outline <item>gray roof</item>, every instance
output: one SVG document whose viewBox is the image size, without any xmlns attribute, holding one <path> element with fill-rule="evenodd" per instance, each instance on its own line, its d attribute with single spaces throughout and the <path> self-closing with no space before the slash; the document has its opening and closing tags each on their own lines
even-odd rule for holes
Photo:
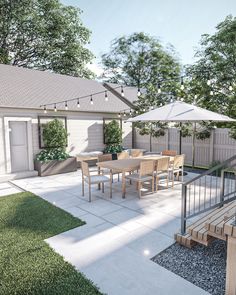
<svg viewBox="0 0 236 295">
<path fill-rule="evenodd" d="M 0 64 L 0 107 L 31 108 L 39 109 L 40 105 L 43 105 L 56 102 L 68 100 L 79 97 L 89 95 L 97 92 L 101 92 L 107 90 L 102 84 L 94 80 L 79 78 L 43 71 L 34 70 L 8 65 Z M 128 108 L 125 98 L 122 100 L 115 94 L 108 91 L 108 101 L 106 102 L 104 98 L 104 93 L 93 96 L 94 105 L 90 105 L 90 98 L 85 98 L 80 100 L 80 111 L 99 112 L 108 112 L 115 113 Z M 78 110 L 76 101 L 68 102 L 68 110 Z M 57 108 L 64 110 L 64 103 L 57 104 Z M 47 108 L 53 108 L 53 105 Z M 129 101 L 133 101 L 131 97 Z"/>
<path fill-rule="evenodd" d="M 124 98 L 128 100 L 129 102 L 133 104 L 137 99 L 137 94 L 138 88 L 129 86 L 124 86 Z M 111 87 L 114 88 L 115 92 L 113 93 L 117 92 L 117 94 L 120 94 L 120 90 L 121 90 L 119 86 L 120 86 L 120 85 L 113 83 L 104 83 L 105 87 L 106 85 L 106 84 Z M 141 91 L 144 92 L 143 88 Z"/>
</svg>

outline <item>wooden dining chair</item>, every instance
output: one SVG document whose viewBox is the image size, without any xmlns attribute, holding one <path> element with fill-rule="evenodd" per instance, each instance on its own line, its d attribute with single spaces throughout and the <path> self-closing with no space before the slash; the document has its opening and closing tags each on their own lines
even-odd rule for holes
<svg viewBox="0 0 236 295">
<path fill-rule="evenodd" d="M 161 154 L 164 156 L 170 156 L 175 157 L 177 155 L 177 151 L 175 150 L 163 150 Z"/>
<path fill-rule="evenodd" d="M 131 152 L 131 157 L 134 158 L 143 156 L 143 151 L 142 151 L 139 149 L 132 149 Z"/>
<path fill-rule="evenodd" d="M 130 158 L 129 157 L 129 153 L 125 151 L 121 151 L 123 152 L 117 154 L 117 160 L 126 159 Z"/>
<path fill-rule="evenodd" d="M 181 171 L 181 180 L 183 183 L 184 169 L 184 165 L 185 155 L 183 154 L 180 155 L 176 155 L 174 158 L 173 165 L 172 163 L 169 169 L 169 170 L 172 175 L 172 188 L 174 185 L 174 179 L 176 173 L 177 177 L 177 178 L 179 182 L 179 176 Z"/>
<path fill-rule="evenodd" d="M 132 173 L 131 175 L 127 175 L 126 178 L 133 181 L 137 182 L 139 194 L 139 198 L 141 198 L 141 191 L 143 182 L 150 181 L 152 186 L 152 192 L 154 192 L 154 177 L 155 161 L 148 160 L 140 162 L 140 166 L 139 173 Z"/>
<path fill-rule="evenodd" d="M 110 183 L 110 198 L 112 198 L 112 178 L 111 176 L 109 177 L 105 175 L 101 174 L 91 175 L 92 172 L 98 172 L 96 171 L 91 171 L 90 172 L 88 163 L 84 161 L 83 160 L 81 164 L 82 172 L 82 196 L 84 196 L 84 187 L 85 181 L 88 185 L 89 187 L 89 202 L 91 202 L 91 185 L 96 184 L 101 184 L 102 182 L 102 191 L 104 194 L 104 183 Z"/>
<path fill-rule="evenodd" d="M 160 178 L 161 177 L 165 177 L 166 179 L 167 187 L 168 189 L 169 181 L 169 172 L 170 158 L 168 157 L 164 157 L 159 159 L 156 161 L 156 167 L 154 175 L 155 175 L 156 191 L 158 190 L 158 186 Z"/>
</svg>

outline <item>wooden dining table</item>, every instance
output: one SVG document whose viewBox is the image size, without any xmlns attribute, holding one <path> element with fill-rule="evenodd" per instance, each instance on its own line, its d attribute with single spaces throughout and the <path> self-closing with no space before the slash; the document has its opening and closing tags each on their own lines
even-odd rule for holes
<svg viewBox="0 0 236 295">
<path fill-rule="evenodd" d="M 98 162 L 97 164 L 98 168 L 109 169 L 112 176 L 112 171 L 123 173 L 122 174 L 122 198 L 125 198 L 126 188 L 126 182 L 125 175 L 127 172 L 131 172 L 139 169 L 140 165 L 141 162 L 145 160 L 151 160 L 155 161 L 159 159 L 167 157 L 168 156 L 156 155 L 146 155 L 148 156 L 143 156 L 134 158 L 130 158 L 110 161 Z M 172 160 L 173 162 L 174 157 L 169 157 L 171 162 Z"/>
</svg>

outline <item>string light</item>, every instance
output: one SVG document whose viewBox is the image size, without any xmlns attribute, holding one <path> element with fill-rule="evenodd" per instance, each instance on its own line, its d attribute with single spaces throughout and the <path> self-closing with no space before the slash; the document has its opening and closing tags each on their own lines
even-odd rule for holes
<svg viewBox="0 0 236 295">
<path fill-rule="evenodd" d="M 214 95 L 214 93 L 212 89 L 210 92 L 210 95 Z"/>
<path fill-rule="evenodd" d="M 105 101 L 108 101 L 108 95 L 106 90 L 105 93 Z"/>
<path fill-rule="evenodd" d="M 47 111 L 46 106 L 44 106 L 44 112 L 46 115 Z"/>
<path fill-rule="evenodd" d="M 65 110 L 68 110 L 68 105 L 66 100 L 65 105 Z"/>
<path fill-rule="evenodd" d="M 136 110 L 136 114 L 138 114 L 138 110 Z"/>
<path fill-rule="evenodd" d="M 230 91 L 234 90 L 233 89 L 232 85 L 230 83 L 229 90 Z"/>
<path fill-rule="evenodd" d="M 124 90 L 122 85 L 121 88 L 121 96 L 124 97 Z"/>
<path fill-rule="evenodd" d="M 132 110 L 130 108 L 130 113 L 129 113 L 131 117 L 132 113 Z"/>
<path fill-rule="evenodd" d="M 77 103 L 77 108 L 80 108 L 80 103 L 78 98 Z"/>
<path fill-rule="evenodd" d="M 211 84 L 211 80 L 210 79 L 208 74 L 208 76 L 207 85 L 210 86 Z"/>
<path fill-rule="evenodd" d="M 184 86 L 183 75 L 181 78 L 181 88 L 180 86 L 181 90 L 184 90 Z"/>
<path fill-rule="evenodd" d="M 162 84 L 158 83 L 158 92 L 160 95 L 161 91 L 161 85 Z"/>
<path fill-rule="evenodd" d="M 54 112 L 57 112 L 57 108 L 55 103 L 54 108 Z"/>
<path fill-rule="evenodd" d="M 126 117 L 126 112 L 124 110 L 123 116 Z"/>
<path fill-rule="evenodd" d="M 93 99 L 91 94 L 90 100 L 90 104 L 93 105 Z"/>
<path fill-rule="evenodd" d="M 155 109 L 153 108 L 155 107 L 151 106 L 151 110 Z"/>
<path fill-rule="evenodd" d="M 119 113 L 118 115 L 119 119 L 121 117 L 121 113 Z"/>
</svg>

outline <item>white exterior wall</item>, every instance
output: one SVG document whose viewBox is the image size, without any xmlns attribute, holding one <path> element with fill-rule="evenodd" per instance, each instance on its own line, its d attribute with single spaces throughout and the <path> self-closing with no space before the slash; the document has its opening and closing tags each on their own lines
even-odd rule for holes
<svg viewBox="0 0 236 295">
<path fill-rule="evenodd" d="M 64 112 L 58 112 L 57 116 L 66 116 L 67 120 L 67 130 L 69 134 L 68 139 L 68 146 L 67 150 L 72 156 L 77 154 L 83 151 L 93 151 L 97 150 L 101 151 L 104 149 L 103 138 L 103 118 L 112 118 L 111 114 L 94 113 Z M 43 112 L 38 112 L 34 110 L 5 109 L 0 109 L 0 174 L 6 174 L 5 146 L 4 141 L 5 136 L 4 125 L 4 117 L 32 117 L 32 135 L 33 155 L 34 157 L 40 151 L 39 147 L 38 130 L 38 116 L 44 116 Z M 122 123 L 123 135 L 123 146 L 128 148 L 132 148 L 132 127 L 130 123 Z M 47 114 L 52 116 L 56 114 L 52 113 Z M 113 118 L 116 118 L 115 114 Z"/>
</svg>

